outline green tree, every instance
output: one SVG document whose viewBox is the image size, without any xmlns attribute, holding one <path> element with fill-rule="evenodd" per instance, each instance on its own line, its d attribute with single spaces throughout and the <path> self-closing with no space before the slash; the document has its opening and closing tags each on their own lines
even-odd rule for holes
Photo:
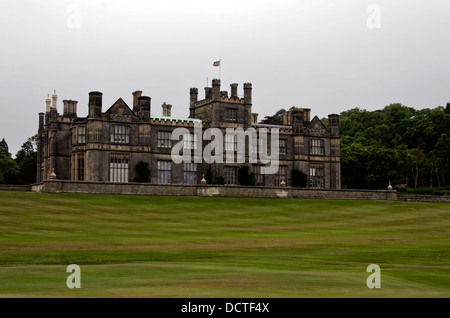
<svg viewBox="0 0 450 318">
<path fill-rule="evenodd" d="M 18 168 L 18 182 L 22 184 L 28 184 L 36 182 L 37 157 L 36 146 L 37 135 L 34 135 L 26 140 L 22 145 L 20 150 L 16 154 L 16 158 L 14 159 L 17 164 Z"/>
<path fill-rule="evenodd" d="M 8 146 L 4 138 L 0 143 L 0 183 L 4 183 L 13 184 L 17 183 L 19 178 L 19 172 L 17 164 L 11 157 L 11 155 L 8 151 Z"/>
<path fill-rule="evenodd" d="M 425 161 L 426 157 L 423 150 L 418 148 L 412 148 L 414 149 L 409 149 L 408 151 L 411 157 L 412 161 L 411 169 L 414 180 L 415 186 L 416 189 L 418 187 L 419 177 L 419 173 Z"/>
</svg>

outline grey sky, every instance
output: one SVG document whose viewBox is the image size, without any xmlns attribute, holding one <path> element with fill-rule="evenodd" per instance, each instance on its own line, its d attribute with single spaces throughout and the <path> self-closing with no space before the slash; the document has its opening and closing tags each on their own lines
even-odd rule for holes
<svg viewBox="0 0 450 318">
<path fill-rule="evenodd" d="M 189 87 L 199 87 L 199 98 L 203 98 L 206 81 L 218 76 L 218 68 L 211 65 L 216 60 L 221 59 L 222 90 L 229 90 L 229 83 L 239 82 L 238 93 L 242 94 L 244 81 L 253 83 L 253 111 L 260 114 L 260 119 L 283 107 L 297 106 L 312 108 L 312 114 L 321 117 L 355 107 L 373 110 L 397 101 L 416 108 L 433 107 L 445 104 L 450 98 L 450 0 L 370 0 L 290 0 L 267 1 L 263 0 L 166 0 L 162 1 L 116 0 L 67 1 L 57 0 L 1 0 L 0 5 L 0 32 L 2 47 L 0 53 L 1 95 L 0 138 L 6 138 L 14 155 L 26 138 L 37 133 L 38 113 L 45 111 L 45 97 L 56 89 L 58 96 L 58 111 L 62 111 L 62 99 L 78 100 L 78 115 L 87 115 L 88 92 L 96 90 L 103 92 L 103 112 L 120 97 L 131 106 L 133 90 L 141 90 L 152 99 L 152 114 L 160 115 L 162 102 L 171 103 L 173 116 L 188 117 Z M 381 28 L 368 28 L 367 21 L 374 11 L 367 11 L 369 4 L 377 4 L 381 10 Z"/>
</svg>

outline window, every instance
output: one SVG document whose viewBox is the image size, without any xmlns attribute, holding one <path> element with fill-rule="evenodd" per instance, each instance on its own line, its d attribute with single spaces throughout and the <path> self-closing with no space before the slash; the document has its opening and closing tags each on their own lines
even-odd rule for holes
<svg viewBox="0 0 450 318">
<path fill-rule="evenodd" d="M 197 135 L 195 134 L 184 134 L 183 138 L 184 142 L 184 149 L 197 149 Z"/>
<path fill-rule="evenodd" d="M 85 166 L 84 162 L 84 158 L 79 159 L 77 161 L 77 180 L 81 180 L 80 181 L 84 180 L 84 166 Z"/>
<path fill-rule="evenodd" d="M 309 143 L 310 145 L 310 155 L 324 155 L 324 140 L 318 139 L 310 139 Z"/>
<path fill-rule="evenodd" d="M 110 160 L 110 182 L 128 182 L 128 163 L 129 161 L 127 156 L 120 154 L 112 154 Z"/>
<path fill-rule="evenodd" d="M 183 183 L 186 184 L 196 184 L 197 182 L 197 164 L 193 163 L 184 163 L 184 176 Z"/>
<path fill-rule="evenodd" d="M 110 132 L 111 142 L 118 143 L 129 143 L 130 134 L 130 130 L 128 126 L 116 125 L 112 125 L 111 128 Z"/>
<path fill-rule="evenodd" d="M 158 147 L 163 148 L 170 148 L 172 147 L 171 132 L 161 131 L 159 131 L 158 134 Z"/>
<path fill-rule="evenodd" d="M 258 140 L 253 140 L 252 145 L 253 148 L 252 151 L 255 154 L 262 154 L 265 149 L 265 145 L 266 143 L 264 139 L 260 138 L 256 139 Z"/>
<path fill-rule="evenodd" d="M 287 140 L 285 139 L 278 139 L 278 154 L 282 155 L 286 155 L 287 153 Z"/>
<path fill-rule="evenodd" d="M 226 151 L 235 152 L 237 151 L 237 148 L 238 136 L 234 134 L 226 134 L 225 139 L 225 149 Z"/>
<path fill-rule="evenodd" d="M 232 108 L 228 108 L 226 114 L 226 120 L 231 121 L 236 121 L 237 119 L 237 110 Z"/>
<path fill-rule="evenodd" d="M 323 166 L 318 166 L 320 165 L 316 166 L 311 166 L 310 169 L 310 187 L 315 188 L 322 188 L 326 187 L 324 185 L 325 178 L 324 177 L 324 170 Z"/>
<path fill-rule="evenodd" d="M 171 182 L 171 161 L 158 161 L 157 164 L 157 168 L 158 172 L 157 181 L 160 184 L 170 184 Z"/>
<path fill-rule="evenodd" d="M 236 185 L 237 183 L 237 168 L 233 167 L 226 167 L 224 168 L 225 172 L 225 183 L 229 185 Z"/>
<path fill-rule="evenodd" d="M 259 186 L 264 186 L 264 176 L 265 175 L 261 174 L 261 166 L 259 165 L 253 165 L 252 168 L 253 172 L 255 175 L 256 181 L 256 185 Z"/>
<path fill-rule="evenodd" d="M 79 126 L 77 130 L 77 142 L 80 143 L 86 143 L 86 127 L 84 126 Z"/>
<path fill-rule="evenodd" d="M 278 187 L 279 186 L 281 186 L 281 182 L 284 181 L 286 184 L 287 182 L 287 167 L 285 166 L 279 166 L 278 170 L 274 177 L 274 185 Z"/>
</svg>

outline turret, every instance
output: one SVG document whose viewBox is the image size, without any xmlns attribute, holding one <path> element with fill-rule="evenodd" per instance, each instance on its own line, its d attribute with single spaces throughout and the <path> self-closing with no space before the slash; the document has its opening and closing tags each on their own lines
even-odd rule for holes
<svg viewBox="0 0 450 318">
<path fill-rule="evenodd" d="M 212 88 L 210 87 L 206 87 L 204 88 L 205 90 L 205 100 L 209 100 L 212 99 Z"/>
<path fill-rule="evenodd" d="M 212 82 L 212 100 L 214 101 L 218 101 L 220 98 L 220 87 L 221 83 L 220 79 L 213 79 Z"/>
<path fill-rule="evenodd" d="M 190 91 L 190 106 L 191 108 L 195 106 L 194 105 L 198 100 L 198 89 L 196 88 L 191 88 Z"/>
</svg>

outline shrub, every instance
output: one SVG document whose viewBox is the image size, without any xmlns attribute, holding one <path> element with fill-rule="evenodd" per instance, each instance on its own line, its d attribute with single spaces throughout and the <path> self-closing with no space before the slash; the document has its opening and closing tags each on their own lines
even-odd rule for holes
<svg viewBox="0 0 450 318">
<path fill-rule="evenodd" d="M 250 167 L 247 165 L 242 165 L 238 170 L 238 178 L 239 184 L 243 185 L 247 185 L 252 186 L 256 184 L 256 177 L 254 173 L 252 172 L 250 172 Z"/>
<path fill-rule="evenodd" d="M 149 182 L 150 172 L 149 168 L 147 167 L 149 166 L 147 162 L 144 162 L 140 161 L 136 166 L 135 171 L 136 169 L 136 176 L 133 181 L 136 182 Z"/>
<path fill-rule="evenodd" d="M 306 187 L 307 183 L 307 175 L 303 172 L 299 170 L 295 169 L 293 169 L 292 172 L 292 186 L 295 187 Z"/>
</svg>

